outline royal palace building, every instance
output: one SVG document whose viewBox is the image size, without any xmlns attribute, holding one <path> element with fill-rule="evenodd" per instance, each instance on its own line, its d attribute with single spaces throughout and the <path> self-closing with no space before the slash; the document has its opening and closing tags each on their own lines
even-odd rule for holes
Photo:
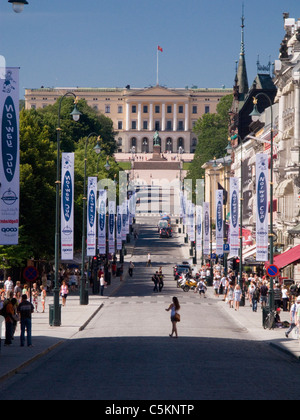
<svg viewBox="0 0 300 420">
<path fill-rule="evenodd" d="M 217 106 L 222 97 L 232 93 L 232 89 L 221 88 L 217 89 L 183 88 L 168 88 L 157 85 L 153 87 L 143 88 L 132 88 L 128 86 L 124 88 L 51 88 L 25 89 L 25 109 L 41 108 L 54 103 L 61 96 L 70 90 L 81 99 L 85 99 L 89 106 L 113 120 L 114 129 L 117 133 L 116 140 L 118 147 L 118 152 L 128 153 L 134 151 L 138 153 L 153 153 L 153 134 L 158 130 L 161 141 L 161 149 L 163 153 L 177 153 L 181 146 L 183 153 L 194 153 L 197 143 L 197 136 L 192 132 L 196 121 L 206 113 L 216 113 Z"/>
</svg>

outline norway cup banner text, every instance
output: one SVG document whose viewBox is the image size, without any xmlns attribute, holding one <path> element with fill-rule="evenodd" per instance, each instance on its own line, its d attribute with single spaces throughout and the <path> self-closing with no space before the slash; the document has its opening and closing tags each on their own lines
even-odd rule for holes
<svg viewBox="0 0 300 420">
<path fill-rule="evenodd" d="M 256 155 L 256 181 L 257 203 L 256 226 L 256 261 L 264 262 L 268 261 L 268 155 L 262 153 Z"/>
<path fill-rule="evenodd" d="M 19 233 L 19 194 L 20 190 L 19 181 L 19 125 L 19 68 L 6 68 L 3 72 L 4 78 L 0 77 L 0 120 L 1 124 L 0 131 L 0 189 L 0 245 L 17 245 Z"/>
<path fill-rule="evenodd" d="M 87 256 L 94 256 L 96 253 L 96 245 L 97 223 L 97 216 L 96 212 L 97 200 L 97 177 L 88 177 L 88 185 L 87 208 Z"/>
<path fill-rule="evenodd" d="M 73 260 L 74 248 L 74 153 L 62 153 L 62 184 L 61 201 L 61 260 Z"/>
</svg>

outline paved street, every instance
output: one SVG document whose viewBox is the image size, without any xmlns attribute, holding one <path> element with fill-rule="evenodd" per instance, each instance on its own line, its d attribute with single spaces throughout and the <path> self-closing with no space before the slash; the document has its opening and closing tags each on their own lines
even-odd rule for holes
<svg viewBox="0 0 300 420">
<path fill-rule="evenodd" d="M 142 223 L 139 236 L 132 259 L 135 265 L 133 278 L 129 278 L 116 292 L 113 297 L 103 299 L 104 306 L 83 331 L 76 334 L 62 345 L 0 384 L 0 391 L 5 399 L 75 399 L 124 400 L 187 400 L 218 399 L 299 399 L 300 367 L 298 362 L 254 338 L 250 332 L 225 311 L 223 305 L 209 291 L 207 299 L 200 300 L 199 295 L 192 292 L 185 293 L 177 288 L 172 276 L 173 263 L 183 260 L 182 249 L 177 236 L 170 240 L 158 238 L 155 219 L 139 219 Z M 181 307 L 182 322 L 178 325 L 179 339 L 173 339 L 168 336 L 171 331 L 170 314 L 165 311 L 174 295 L 178 296 Z M 152 272 L 161 265 L 165 274 L 165 287 L 161 293 L 153 293 Z M 150 250 L 154 267 L 146 268 L 146 255 Z"/>
</svg>

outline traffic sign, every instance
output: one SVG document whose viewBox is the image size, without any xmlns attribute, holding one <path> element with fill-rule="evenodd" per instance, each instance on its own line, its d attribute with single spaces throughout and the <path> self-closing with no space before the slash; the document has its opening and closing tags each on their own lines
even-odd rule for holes
<svg viewBox="0 0 300 420">
<path fill-rule="evenodd" d="M 28 282 L 33 282 L 38 278 L 39 274 L 38 270 L 33 266 L 29 266 L 24 269 L 23 274 L 24 279 Z"/>
<path fill-rule="evenodd" d="M 279 270 L 278 266 L 277 266 L 273 264 L 272 264 L 268 266 L 266 270 L 268 275 L 268 276 L 273 277 L 277 277 L 279 274 Z"/>
<path fill-rule="evenodd" d="M 227 243 L 223 245 L 223 251 L 225 254 L 229 254 L 230 252 L 230 245 L 231 244 Z"/>
</svg>

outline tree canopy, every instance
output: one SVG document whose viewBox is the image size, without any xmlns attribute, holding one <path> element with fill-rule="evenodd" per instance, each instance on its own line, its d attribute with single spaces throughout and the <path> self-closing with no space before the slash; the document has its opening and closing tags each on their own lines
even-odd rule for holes
<svg viewBox="0 0 300 420">
<path fill-rule="evenodd" d="M 54 105 L 39 109 L 26 110 L 23 108 L 20 112 L 20 233 L 18 246 L 0 246 L 0 268 L 7 269 L 17 265 L 21 266 L 23 261 L 27 259 L 53 259 L 54 250 L 56 179 L 57 139 L 58 110 L 59 104 L 59 99 Z M 61 151 L 75 153 L 75 249 L 80 247 L 81 241 L 81 230 L 84 166 L 84 152 L 86 139 L 93 132 L 98 135 L 89 138 L 87 150 L 87 176 L 96 176 L 98 171 L 98 179 L 107 178 L 114 179 L 121 169 L 112 157 L 116 149 L 115 134 L 112 121 L 104 115 L 100 115 L 86 104 L 86 100 L 80 100 L 77 106 L 82 114 L 79 122 L 74 122 L 70 116 L 73 106 L 73 99 L 63 98 L 61 110 Z M 100 156 L 95 153 L 93 149 L 97 142 L 97 136 L 101 136 L 100 145 L 102 150 Z M 108 156 L 111 168 L 108 172 L 104 166 Z"/>
<path fill-rule="evenodd" d="M 204 169 L 201 168 L 204 163 L 215 158 L 213 157 L 219 158 L 225 156 L 225 149 L 228 143 L 228 128 L 229 118 L 228 113 L 232 105 L 233 95 L 227 95 L 221 99 L 217 107 L 217 114 L 206 114 L 197 121 L 194 127 L 194 131 L 198 136 L 198 142 L 194 158 L 186 178 L 196 181 L 197 179 L 201 179 L 204 174 Z"/>
</svg>

